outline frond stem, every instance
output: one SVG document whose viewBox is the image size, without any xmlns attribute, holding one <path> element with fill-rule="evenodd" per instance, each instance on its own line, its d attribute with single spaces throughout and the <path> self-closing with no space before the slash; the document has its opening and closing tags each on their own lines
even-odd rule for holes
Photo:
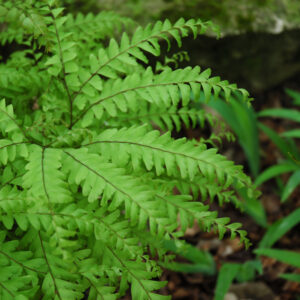
<svg viewBox="0 0 300 300">
<path fill-rule="evenodd" d="M 95 174 L 103 180 L 108 184 L 110 185 L 119 192 L 123 194 L 128 197 L 131 201 L 137 204 L 140 208 L 141 209 L 145 211 L 148 216 L 149 214 L 149 212 L 144 209 L 146 208 L 144 208 L 127 193 L 118 187 L 113 183 L 99 173 L 82 162 L 75 157 L 71 154 L 68 152 L 64 151 L 64 153 L 71 157 L 74 160 L 85 167 L 90 171 Z"/>
<path fill-rule="evenodd" d="M 102 141 L 97 141 L 82 145 L 82 147 L 90 146 L 90 145 L 102 143 L 123 144 L 135 145 L 136 146 L 148 148 L 153 150 L 168 153 L 174 155 L 182 156 L 186 158 L 187 158 L 207 164 L 213 166 L 216 170 L 217 168 L 217 166 L 216 165 L 212 163 L 199 158 L 195 157 L 182 153 L 168 150 L 160 148 L 153 146 L 148 145 L 135 142 L 125 141 L 115 141 L 106 140 Z"/>
<path fill-rule="evenodd" d="M 66 80 L 66 71 L 64 62 L 63 58 L 63 54 L 61 44 L 61 42 L 56 24 L 54 15 L 52 14 L 53 23 L 58 44 L 59 54 L 60 61 L 62 66 L 63 76 L 62 81 L 68 97 L 69 102 L 70 118 L 70 123 L 69 127 L 70 129 L 72 128 L 73 118 L 73 102 L 71 94 L 68 86 Z"/>
<path fill-rule="evenodd" d="M 72 124 L 73 127 L 88 111 L 92 108 L 92 107 L 97 105 L 104 101 L 105 101 L 119 95 L 127 92 L 134 91 L 140 89 L 155 87 L 162 86 L 174 85 L 185 84 L 195 83 L 204 84 L 202 83 L 210 84 L 207 80 L 203 81 L 199 81 L 193 80 L 195 81 L 186 81 L 178 82 L 164 83 L 150 84 L 148 85 L 131 88 L 124 90 L 118 92 L 103 98 L 102 98 L 95 102 L 91 104 L 85 109 L 79 115 L 74 121 Z M 216 84 L 214 85 L 218 86 L 220 85 Z"/>
<path fill-rule="evenodd" d="M 5 256 L 9 259 L 16 263 L 17 264 L 18 264 L 22 267 L 24 268 L 35 272 L 38 273 L 46 274 L 46 272 L 41 271 L 28 267 L 20 262 L 16 260 L 12 257 L 10 256 L 6 253 L 1 250 L 0 249 L 0 253 Z"/>
<path fill-rule="evenodd" d="M 15 298 L 15 295 L 7 288 L 0 282 L 0 286 L 5 290 L 14 298 Z"/>
<path fill-rule="evenodd" d="M 47 148 L 43 147 L 42 152 L 41 162 L 42 176 L 43 188 L 48 201 L 48 205 L 51 212 L 51 213 L 53 212 L 52 209 L 52 204 L 50 200 L 50 196 L 49 195 L 46 187 L 45 176 L 44 164 L 45 154 L 46 149 Z"/>
<path fill-rule="evenodd" d="M 105 300 L 104 296 L 102 294 L 98 289 L 96 285 L 87 277 L 85 275 L 85 277 L 89 282 L 91 286 L 93 286 L 96 291 L 96 293 L 100 296 L 102 300 Z"/>
<path fill-rule="evenodd" d="M 23 174 L 17 175 L 15 176 L 11 179 L 6 182 L 4 182 L 4 183 L 0 185 L 0 188 L 4 187 L 5 185 L 9 184 L 14 180 L 18 178 L 23 176 L 23 175 L 27 173 L 25 171 Z"/>
<path fill-rule="evenodd" d="M 154 35 L 149 36 L 148 38 L 144 39 L 120 52 L 114 56 L 109 59 L 108 61 L 101 65 L 91 74 L 89 78 L 86 79 L 86 81 L 84 81 L 77 92 L 72 95 L 73 97 L 73 102 L 76 98 L 81 92 L 84 87 L 93 77 L 97 75 L 100 70 L 106 66 L 112 61 L 116 59 L 116 58 L 129 51 L 130 49 L 135 48 L 140 44 L 141 44 L 150 40 L 154 38 L 159 39 L 163 37 L 159 35 L 168 34 L 169 34 L 169 31 L 165 30 L 164 30 L 157 33 Z M 175 26 L 171 29 L 176 29 L 179 31 L 180 31 L 180 27 L 178 27 Z"/>
<path fill-rule="evenodd" d="M 41 237 L 40 231 L 38 231 L 38 234 L 40 241 L 43 254 L 48 267 L 50 275 L 52 279 L 54 286 L 55 290 L 55 294 L 57 294 L 60 300 L 63 300 L 60 294 L 57 286 L 56 281 L 51 268 L 48 260 L 46 252 L 44 246 L 43 241 Z"/>
<path fill-rule="evenodd" d="M 1 108 L 0 107 L 0 111 L 6 115 L 10 120 L 14 122 L 21 132 L 24 137 L 29 141 L 31 140 L 27 137 L 27 135 L 25 131 L 18 123 L 14 118 L 9 115 L 6 111 Z"/>
<path fill-rule="evenodd" d="M 128 270 L 128 274 L 129 272 L 133 278 L 134 277 L 138 282 L 142 288 L 145 292 L 148 298 L 149 299 L 151 300 L 152 298 L 147 290 L 144 286 L 140 279 L 131 272 L 131 271 L 123 262 L 112 249 L 108 246 L 106 246 L 117 260 L 118 260 L 121 265 Z"/>
</svg>

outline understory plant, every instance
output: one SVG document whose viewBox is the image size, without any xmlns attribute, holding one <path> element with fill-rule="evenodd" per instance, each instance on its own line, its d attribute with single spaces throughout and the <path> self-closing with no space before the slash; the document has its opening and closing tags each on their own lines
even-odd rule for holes
<svg viewBox="0 0 300 300">
<path fill-rule="evenodd" d="M 204 125 L 206 120 L 214 123 L 214 118 L 204 111 L 190 108 L 190 92 L 197 96 L 202 90 L 208 102 L 212 95 L 219 95 L 228 100 L 233 92 L 242 94 L 245 102 L 249 102 L 248 92 L 210 75 L 210 70 L 201 71 L 199 67 L 180 69 L 165 68 L 157 70 L 149 65 L 147 58 L 160 55 L 160 43 L 164 41 L 169 45 L 171 37 L 181 46 L 183 37 L 205 32 L 213 24 L 192 19 L 187 21 L 181 19 L 172 25 L 168 20 L 136 29 L 132 35 L 120 32 L 132 25 L 131 21 L 109 12 L 74 16 L 65 12 L 56 0 L 1 1 L 0 9 L 1 23 L 0 41 L 8 52 L 3 52 L 0 68 L 0 161 L 1 165 L 0 190 L 0 299 L 119 299 L 130 287 L 132 299 L 161 299 L 170 298 L 153 292 L 162 288 L 167 283 L 158 281 L 162 271 L 160 266 L 172 261 L 175 257 L 166 245 L 169 241 L 175 245 L 177 253 L 186 247 L 181 238 L 188 227 L 192 227 L 196 220 L 204 231 L 218 230 L 221 239 L 227 232 L 234 238 L 237 234 L 248 247 L 249 241 L 238 223 L 229 224 L 229 218 L 220 218 L 198 199 L 240 202 L 237 192 L 243 190 L 250 199 L 258 196 L 249 178 L 243 173 L 242 168 L 218 153 L 206 140 L 172 139 L 171 130 Z"/>
<path fill-rule="evenodd" d="M 278 193 L 280 197 L 282 205 L 287 202 L 292 201 L 293 197 L 300 185 L 300 153 L 297 144 L 300 135 L 300 131 L 297 126 L 300 121 L 300 114 L 297 109 L 300 104 L 300 93 L 292 90 L 287 89 L 286 93 L 293 99 L 292 108 L 273 108 L 267 109 L 257 112 L 245 105 L 240 97 L 232 98 L 230 103 L 225 103 L 220 99 L 216 99 L 208 104 L 209 106 L 217 111 L 231 128 L 237 137 L 239 143 L 245 153 L 253 177 L 256 178 L 255 185 L 259 186 L 272 179 L 276 179 Z M 288 215 L 278 220 L 272 224 L 268 224 L 265 210 L 261 202 L 253 198 L 249 199 L 244 195 L 247 200 L 244 203 L 244 209 L 258 224 L 267 230 L 253 253 L 257 255 L 254 259 L 241 263 L 225 263 L 219 270 L 214 300 L 222 300 L 235 279 L 239 282 L 254 281 L 257 277 L 257 273 L 262 276 L 263 272 L 263 265 L 260 260 L 260 256 L 267 256 L 290 265 L 292 272 L 284 274 L 279 274 L 278 277 L 296 282 L 300 282 L 300 277 L 296 270 L 299 266 L 300 256 L 297 252 L 284 249 L 278 249 L 277 242 L 291 230 L 300 223 L 300 208 L 297 208 Z M 259 130 L 265 133 L 274 144 L 281 154 L 281 159 L 279 159 L 277 164 L 271 165 L 260 173 L 260 160 L 262 160 L 260 149 L 264 149 L 259 144 Z M 269 127 L 260 122 L 259 118 L 268 118 L 286 119 L 290 121 L 288 125 L 287 130 L 279 134 Z M 291 173 L 284 184 L 281 175 Z M 198 99 L 203 105 L 203 95 Z"/>
</svg>

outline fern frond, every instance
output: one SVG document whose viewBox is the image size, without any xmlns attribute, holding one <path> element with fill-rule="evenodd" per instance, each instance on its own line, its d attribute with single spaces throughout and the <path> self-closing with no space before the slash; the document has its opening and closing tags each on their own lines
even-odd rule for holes
<svg viewBox="0 0 300 300">
<path fill-rule="evenodd" d="M 85 80 L 80 87 L 80 91 L 97 74 L 111 78 L 116 78 L 115 72 L 124 72 L 123 64 L 135 65 L 136 64 L 135 60 L 138 59 L 146 63 L 149 61 L 143 53 L 145 51 L 150 53 L 156 56 L 160 54 L 160 47 L 158 43 L 159 39 L 165 39 L 170 47 L 170 36 L 174 37 L 177 41 L 179 46 L 181 46 L 181 42 L 182 36 L 186 36 L 191 30 L 196 38 L 200 27 L 200 32 L 204 32 L 209 25 L 209 23 L 205 23 L 200 20 L 194 20 L 184 21 L 184 19 L 180 19 L 173 25 L 167 20 L 163 23 L 159 21 L 153 26 L 149 25 L 144 30 L 141 26 L 137 28 L 131 40 L 126 33 L 123 33 L 119 46 L 115 39 L 111 39 L 107 49 L 102 48 L 99 50 L 98 57 L 94 56 L 91 56 L 90 61 L 91 72 L 93 72 L 90 77 Z"/>
<path fill-rule="evenodd" d="M 168 132 L 160 137 L 159 131 L 153 131 L 147 132 L 145 127 L 138 127 L 124 128 L 120 130 L 113 129 L 103 131 L 93 142 L 86 144 L 92 151 L 102 154 L 117 162 L 126 160 L 130 162 L 135 170 L 138 170 L 142 163 L 148 171 L 154 169 L 157 175 L 166 174 L 169 176 L 180 174 L 181 178 L 189 178 L 192 180 L 199 171 L 205 177 L 211 182 L 218 181 L 221 186 L 228 187 L 234 184 L 239 188 L 250 186 L 250 178 L 241 172 L 241 167 L 235 165 L 224 157 L 216 153 L 216 149 L 207 149 L 204 144 L 196 146 L 191 142 L 189 142 L 184 139 L 173 140 Z M 120 158 L 112 153 L 117 153 L 120 151 L 125 154 Z"/>
<path fill-rule="evenodd" d="M 115 288 L 109 285 L 109 281 L 107 278 L 103 278 L 103 275 L 101 278 L 97 277 L 92 274 L 88 273 L 83 273 L 83 275 L 88 282 L 90 286 L 89 294 L 87 299 L 90 300 L 95 300 L 93 299 L 100 300 L 104 299 L 113 300 L 117 300 L 118 296 L 115 292 Z"/>
<path fill-rule="evenodd" d="M 141 102 L 137 112 L 131 112 L 129 116 L 128 113 L 119 113 L 117 120 L 111 117 L 110 126 L 121 127 L 130 127 L 136 125 L 149 124 L 152 128 L 157 127 L 165 131 L 167 130 L 171 131 L 175 128 L 178 133 L 182 128 L 183 124 L 188 128 L 195 128 L 198 124 L 202 129 L 207 121 L 211 126 L 217 126 L 218 119 L 211 114 L 207 113 L 203 110 L 190 109 L 186 107 L 180 108 L 172 106 L 167 108 L 163 106 L 157 106 L 153 104 L 149 105 L 145 102 L 144 105 Z"/>
<path fill-rule="evenodd" d="M 217 199 L 220 205 L 223 205 L 224 203 L 231 202 L 237 207 L 241 207 L 241 201 L 237 197 L 235 189 L 234 191 L 235 186 L 233 184 L 233 189 L 228 189 L 228 187 L 220 185 L 217 185 L 213 183 L 208 181 L 205 177 L 196 176 L 193 180 L 187 179 L 178 178 L 174 179 L 174 185 L 183 193 L 187 193 L 192 192 L 194 198 L 198 198 L 200 196 L 201 201 L 205 201 L 209 199 L 211 202 L 216 199 Z"/>
<path fill-rule="evenodd" d="M 32 251 L 19 251 L 19 244 L 18 240 L 11 240 L 10 238 L 6 238 L 6 231 L 0 231 L 0 266 L 1 270 L 0 285 L 0 298 L 9 300 L 18 299 L 26 299 L 34 297 L 39 288 L 39 274 L 45 274 L 45 266 L 42 260 L 34 258 Z"/>
<path fill-rule="evenodd" d="M 153 291 L 159 289 L 164 286 L 167 282 L 158 282 L 151 279 L 158 274 L 150 269 L 146 267 L 148 263 L 144 263 L 140 260 L 133 261 L 129 259 L 120 252 L 115 252 L 111 247 L 106 247 L 105 256 L 107 256 L 104 261 L 109 262 L 110 260 L 110 264 L 105 264 L 108 268 L 112 262 L 122 270 L 124 275 L 127 281 L 131 283 L 131 291 L 133 298 L 138 299 L 170 299 L 170 296 L 163 296 L 153 293 Z"/>
<path fill-rule="evenodd" d="M 245 231 L 241 230 L 238 230 L 241 224 L 237 223 L 228 224 L 230 220 L 229 218 L 217 218 L 217 212 L 208 211 L 208 207 L 199 202 L 191 201 L 192 197 L 188 195 L 173 195 L 155 194 L 161 201 L 162 205 L 164 205 L 169 217 L 174 220 L 179 217 L 179 221 L 180 229 L 184 234 L 186 229 L 192 227 L 195 221 L 197 221 L 203 230 L 207 231 L 214 230 L 219 232 L 220 239 L 222 238 L 225 232 L 229 231 L 232 237 L 235 237 L 239 233 L 241 241 L 242 242 L 249 246 L 250 242 L 245 236 Z"/>
<path fill-rule="evenodd" d="M 1 139 L 0 142 L 0 163 L 4 165 L 5 167 L 9 161 L 11 162 L 15 161 L 16 157 L 19 156 L 23 157 L 27 157 L 28 153 L 28 147 L 26 146 L 27 142 L 13 142 L 10 140 L 5 139 Z"/>
<path fill-rule="evenodd" d="M 72 202 L 73 199 L 63 173 L 59 170 L 61 166 L 62 151 L 57 149 L 43 148 L 32 145 L 26 169 L 28 170 L 23 179 L 23 186 L 28 190 L 29 194 L 44 201 L 48 203 L 50 210 L 54 203 L 65 203 Z"/>
<path fill-rule="evenodd" d="M 128 105 L 133 110 L 137 110 L 138 104 L 141 100 L 155 103 L 156 106 L 162 106 L 169 107 L 172 105 L 177 105 L 180 100 L 181 93 L 182 105 L 185 106 L 189 103 L 191 90 L 196 96 L 203 89 L 209 100 L 212 90 L 216 97 L 222 90 L 227 100 L 229 99 L 232 92 L 237 91 L 243 94 L 246 100 L 248 94 L 245 90 L 236 88 L 236 85 L 230 84 L 226 81 L 222 81 L 217 77 L 209 78 L 210 74 L 210 69 L 201 72 L 199 67 L 192 68 L 188 67 L 184 69 L 178 69 L 175 71 L 167 70 L 158 75 L 154 75 L 150 66 L 142 77 L 137 74 L 129 75 L 123 80 L 119 79 L 106 81 L 103 87 L 100 99 L 95 101 L 94 98 L 89 99 L 92 103 L 80 113 L 78 117 L 74 121 L 73 125 L 79 121 L 82 117 L 92 110 L 96 118 L 102 115 L 103 108 L 107 111 L 110 116 L 115 117 L 118 109 L 126 113 Z M 75 100 L 74 105 L 78 105 Z M 90 114 L 88 117 L 91 118 Z"/>
<path fill-rule="evenodd" d="M 2 11 L 6 11 L 8 13 L 2 13 L 0 19 L 0 23 L 4 24 L 0 37 L 0 41 L 2 44 L 11 43 L 14 41 L 20 44 L 29 44 L 29 42 L 33 40 L 33 37 L 38 38 L 41 45 L 49 46 L 48 40 L 50 39 L 50 34 L 47 27 L 49 21 L 45 17 L 45 8 L 48 6 L 44 3 L 28 3 L 21 0 L 17 0 L 13 2 L 7 1 L 1 2 Z"/>
<path fill-rule="evenodd" d="M 138 224 L 143 229 L 147 220 L 151 216 L 155 217 L 158 213 L 159 205 L 152 200 L 153 192 L 146 186 L 142 186 L 137 178 L 126 175 L 125 169 L 117 168 L 112 164 L 104 160 L 99 155 L 88 153 L 86 149 L 79 149 L 65 151 L 64 167 L 69 175 L 69 184 L 81 185 L 83 195 L 88 197 L 89 202 L 96 201 L 101 195 L 101 205 L 107 207 L 109 211 L 116 209 L 121 205 L 125 205 L 125 217 L 130 218 L 131 224 Z"/>
<path fill-rule="evenodd" d="M 72 272 L 70 266 L 70 262 L 66 261 L 59 257 L 59 253 L 55 255 L 54 253 L 56 252 L 53 247 L 49 244 L 43 235 L 38 231 L 38 239 L 39 239 L 42 251 L 42 255 L 46 263 L 47 267 L 47 273 L 43 280 L 42 286 L 42 290 L 46 297 L 52 298 L 57 297 L 61 300 L 66 299 L 79 299 L 83 297 L 84 287 L 82 284 L 78 284 L 79 275 Z"/>
<path fill-rule="evenodd" d="M 45 72 L 42 72 L 38 67 L 33 65 L 34 61 L 23 56 L 27 55 L 32 53 L 17 53 L 19 52 L 13 54 L 8 61 L 6 67 L 0 65 L 0 97 L 9 100 L 13 103 L 16 96 L 20 100 L 28 102 L 32 100 L 37 94 L 41 93 L 48 84 L 49 79 Z"/>
<path fill-rule="evenodd" d="M 0 102 L 0 126 L 1 132 L 3 137 L 7 137 L 15 141 L 19 142 L 26 138 L 26 133 L 15 118 L 13 107 L 12 105 L 6 105 L 6 101 L 3 98 Z"/>
</svg>

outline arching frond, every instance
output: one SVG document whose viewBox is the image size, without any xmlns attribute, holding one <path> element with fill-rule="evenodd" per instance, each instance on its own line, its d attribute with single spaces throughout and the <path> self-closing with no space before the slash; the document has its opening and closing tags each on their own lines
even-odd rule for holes
<svg viewBox="0 0 300 300">
<path fill-rule="evenodd" d="M 155 169 L 157 175 L 166 174 L 170 176 L 179 174 L 183 178 L 188 178 L 193 179 L 199 172 L 211 182 L 217 181 L 225 187 L 235 184 L 238 188 L 250 186 L 250 179 L 241 172 L 241 167 L 234 165 L 232 161 L 228 161 L 224 156 L 217 154 L 215 149 L 207 149 L 204 144 L 196 146 L 191 142 L 189 142 L 184 139 L 173 140 L 168 133 L 161 136 L 158 131 L 153 131 L 147 132 L 146 127 L 138 127 L 124 128 L 120 130 L 114 129 L 103 131 L 103 133 L 96 137 L 94 141 L 85 145 L 92 149 L 92 151 L 102 154 L 120 163 L 125 160 L 130 161 L 134 169 L 139 169 L 142 163 L 148 171 Z M 118 152 L 123 153 L 122 157 L 113 154 Z"/>
<path fill-rule="evenodd" d="M 202 128 L 207 121 L 211 126 L 216 126 L 218 121 L 214 116 L 202 110 L 190 109 L 186 107 L 180 108 L 172 106 L 171 107 L 157 106 L 151 103 L 151 104 L 147 103 L 139 103 L 138 111 L 130 112 L 130 114 L 126 113 L 119 113 L 116 119 L 110 117 L 110 125 L 117 127 L 131 127 L 132 125 L 136 125 L 149 124 L 152 128 L 157 127 L 165 131 L 170 131 L 175 130 L 178 132 L 181 130 L 183 125 L 187 128 L 195 128 L 197 124 Z"/>
<path fill-rule="evenodd" d="M 188 67 L 184 69 L 178 69 L 175 71 L 167 70 L 156 76 L 149 66 L 142 77 L 137 74 L 127 76 L 125 80 L 119 79 L 107 81 L 104 86 L 99 99 L 91 98 L 90 101 L 91 102 L 75 120 L 73 124 L 77 122 L 84 116 L 87 118 L 92 118 L 91 114 L 97 118 L 101 118 L 103 109 L 112 117 L 117 116 L 117 109 L 126 112 L 128 106 L 133 110 L 137 110 L 139 105 L 139 101 L 153 102 L 157 106 L 162 106 L 169 107 L 173 105 L 177 105 L 181 97 L 182 105 L 186 106 L 190 100 L 190 96 L 191 90 L 197 96 L 202 88 L 208 99 L 213 91 L 216 97 L 223 90 L 227 101 L 233 91 L 238 91 L 246 97 L 248 93 L 244 89 L 239 89 L 235 86 L 225 81 L 221 81 L 218 77 L 210 77 L 210 69 L 201 72 L 199 67 L 192 68 Z M 75 101 L 74 104 L 78 106 L 83 106 Z"/>
<path fill-rule="evenodd" d="M 111 78 L 116 78 L 115 72 L 119 72 L 123 73 L 126 70 L 122 67 L 124 64 L 135 65 L 137 59 L 146 63 L 149 61 L 143 52 L 147 52 L 156 56 L 160 54 L 160 47 L 158 41 L 162 39 L 166 40 L 170 47 L 170 36 L 176 39 L 180 47 L 181 45 L 182 36 L 186 36 L 191 31 L 194 35 L 195 38 L 199 31 L 203 33 L 210 24 L 202 22 L 201 20 L 190 20 L 186 22 L 184 19 L 181 19 L 173 25 L 167 20 L 164 22 L 159 21 L 152 26 L 150 25 L 143 29 L 142 27 L 138 27 L 131 39 L 124 32 L 119 45 L 115 39 L 111 39 L 107 49 L 103 48 L 99 49 L 98 56 L 92 54 L 90 58 L 91 76 L 86 79 L 81 85 L 80 90 L 94 77 L 98 74 Z"/>
</svg>

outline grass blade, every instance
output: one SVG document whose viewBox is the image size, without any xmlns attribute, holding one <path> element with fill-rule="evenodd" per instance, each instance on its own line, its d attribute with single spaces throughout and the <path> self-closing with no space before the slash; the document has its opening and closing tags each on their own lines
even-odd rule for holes
<svg viewBox="0 0 300 300">
<path fill-rule="evenodd" d="M 282 193 L 281 202 L 285 202 L 292 193 L 297 187 L 300 183 L 300 168 L 299 170 L 293 173 L 289 179 Z"/>
<path fill-rule="evenodd" d="M 287 217 L 283 218 L 270 226 L 264 236 L 259 245 L 259 248 L 269 248 L 284 235 L 295 226 L 300 223 L 300 208 L 298 208 L 289 215 Z"/>
<path fill-rule="evenodd" d="M 235 278 L 237 274 L 240 269 L 240 264 L 225 263 L 221 268 L 218 275 L 217 284 L 216 286 L 214 300 L 223 300 L 225 295 L 230 287 L 231 284 Z"/>
<path fill-rule="evenodd" d="M 264 182 L 281 174 L 286 173 L 297 170 L 298 168 L 296 165 L 288 161 L 287 161 L 280 164 L 273 166 L 270 167 L 261 173 L 256 179 L 254 183 L 258 186 L 262 184 Z"/>
<path fill-rule="evenodd" d="M 300 253 L 295 252 L 286 250 L 273 249 L 269 249 L 264 248 L 260 249 L 257 249 L 253 252 L 261 256 L 267 256 L 275 259 L 281 262 L 289 264 L 295 267 L 300 268 Z"/>
</svg>

